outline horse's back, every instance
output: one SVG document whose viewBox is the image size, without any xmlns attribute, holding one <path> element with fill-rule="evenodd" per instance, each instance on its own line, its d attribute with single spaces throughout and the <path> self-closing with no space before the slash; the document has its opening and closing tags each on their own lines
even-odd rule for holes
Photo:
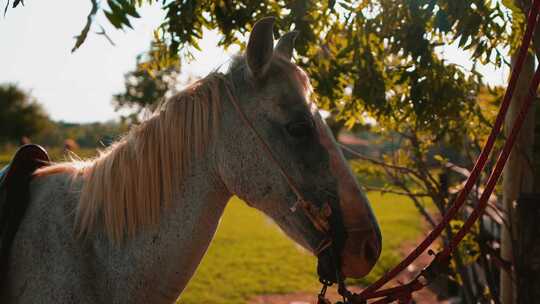
<svg viewBox="0 0 540 304">
<path fill-rule="evenodd" d="M 42 164 L 40 160 L 45 160 L 37 149 L 30 147 L 21 153 L 17 153 L 9 168 L 3 172 L 4 179 L 0 192 L 0 229 L 3 254 L 0 284 L 0 303 L 72 303 L 85 302 L 77 292 L 81 292 L 80 276 L 75 272 L 81 261 L 77 261 L 81 247 L 75 245 L 73 236 L 74 210 L 78 198 L 72 186 L 74 182 L 70 174 L 63 173 L 34 177 L 33 172 Z M 61 292 L 68 289 L 71 293 Z"/>
<path fill-rule="evenodd" d="M 85 264 L 82 256 L 86 248 L 77 240 L 73 236 L 74 219 L 77 195 L 72 186 L 73 182 L 70 175 L 61 173 L 52 175 L 35 177 L 29 184 L 29 205 L 12 244 L 9 256 L 9 262 L 6 280 L 3 285 L 3 290 L 0 295 L 0 303 L 89 303 L 97 301 L 87 301 L 83 299 L 83 289 L 88 288 L 81 283 L 81 269 Z"/>
</svg>

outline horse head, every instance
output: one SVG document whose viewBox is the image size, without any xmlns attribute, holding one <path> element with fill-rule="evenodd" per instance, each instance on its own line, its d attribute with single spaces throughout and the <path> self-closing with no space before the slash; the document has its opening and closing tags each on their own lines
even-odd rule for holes
<svg viewBox="0 0 540 304">
<path fill-rule="evenodd" d="M 311 86 L 307 74 L 291 61 L 297 32 L 291 32 L 283 35 L 274 49 L 273 33 L 274 18 L 263 18 L 255 24 L 250 36 L 245 54 L 236 58 L 227 72 L 231 101 L 239 107 L 227 106 L 222 114 L 217 157 L 218 168 L 221 178 L 228 190 L 271 217 L 288 236 L 319 257 L 319 275 L 335 279 L 335 269 L 344 276 L 356 278 L 365 276 L 376 263 L 381 251 L 381 234 L 367 198 L 360 188 L 336 141 L 312 100 Z"/>
</svg>

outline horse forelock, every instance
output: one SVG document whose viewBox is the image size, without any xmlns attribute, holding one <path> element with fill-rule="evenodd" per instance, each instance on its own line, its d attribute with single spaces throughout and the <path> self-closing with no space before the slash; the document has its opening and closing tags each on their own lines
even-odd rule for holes
<svg viewBox="0 0 540 304">
<path fill-rule="evenodd" d="M 141 228 L 158 224 L 162 208 L 169 208 L 172 204 L 174 190 L 180 185 L 172 183 L 183 180 L 193 159 L 197 156 L 202 155 L 219 126 L 219 114 L 222 74 L 210 74 L 169 99 L 151 116 L 93 159 L 61 163 L 41 169 L 35 173 L 40 176 L 61 173 L 68 173 L 74 178 L 80 177 L 83 181 L 79 202 L 76 212 L 76 232 L 80 237 L 92 231 L 100 224 L 110 239 L 116 242 L 120 241 L 126 236 L 132 236 Z"/>
</svg>

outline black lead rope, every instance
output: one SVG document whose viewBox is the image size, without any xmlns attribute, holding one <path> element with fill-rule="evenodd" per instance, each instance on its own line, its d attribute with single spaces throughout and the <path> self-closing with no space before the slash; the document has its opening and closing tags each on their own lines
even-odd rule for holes
<svg viewBox="0 0 540 304">
<path fill-rule="evenodd" d="M 335 275 L 338 286 L 338 292 L 342 297 L 342 301 L 335 302 L 338 304 L 349 304 L 349 299 L 351 295 L 350 291 L 347 288 L 345 283 L 344 278 L 340 270 L 340 262 L 339 255 L 334 254 L 334 249 L 333 246 L 329 248 L 331 257 L 334 262 Z M 332 286 L 335 283 L 331 280 L 329 280 L 319 276 L 319 281 L 321 282 L 322 286 L 321 290 L 318 295 L 318 304 L 331 304 L 331 302 L 325 297 L 328 287 Z"/>
<path fill-rule="evenodd" d="M 321 254 L 326 256 L 319 257 L 319 263 L 321 263 L 321 259 L 329 261 L 332 266 L 333 270 L 325 269 L 323 264 L 319 264 L 318 267 L 319 280 L 323 286 L 318 296 L 318 304 L 331 304 L 331 302 L 325 297 L 328 287 L 336 283 L 338 288 L 337 291 L 342 297 L 343 301 L 338 302 L 335 304 L 346 304 L 351 303 L 347 300 L 351 297 L 351 292 L 347 289 L 344 277 L 341 272 L 341 260 L 340 253 L 344 247 L 346 237 L 346 231 L 342 219 L 338 214 L 341 215 L 341 210 L 339 207 L 339 199 L 333 201 L 334 204 L 330 204 L 332 211 L 329 219 L 330 221 L 330 228 L 329 235 L 332 237 L 333 243 Z"/>
</svg>

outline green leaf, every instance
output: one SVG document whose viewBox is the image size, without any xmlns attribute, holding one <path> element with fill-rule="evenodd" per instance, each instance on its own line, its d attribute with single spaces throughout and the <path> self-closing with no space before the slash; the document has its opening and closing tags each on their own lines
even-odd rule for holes
<svg viewBox="0 0 540 304">
<path fill-rule="evenodd" d="M 468 35 L 461 35 L 458 45 L 459 45 L 459 47 L 463 48 L 466 44 L 469 37 Z"/>
<path fill-rule="evenodd" d="M 109 21 L 115 28 L 120 29 L 122 28 L 122 22 L 120 18 L 111 12 L 105 11 L 104 12 L 105 15 Z"/>
<path fill-rule="evenodd" d="M 435 22 L 436 26 L 441 32 L 446 33 L 450 31 L 451 29 L 451 25 L 448 19 L 448 15 L 445 11 L 441 10 L 439 10 L 436 15 L 435 18 Z"/>
<path fill-rule="evenodd" d="M 24 7 L 24 0 L 15 0 L 13 4 L 13 8 L 15 8 L 20 4 L 22 4 Z"/>
<path fill-rule="evenodd" d="M 135 18 L 140 18 L 140 16 L 137 11 L 135 6 L 128 0 L 117 0 L 120 4 L 126 13 L 131 16 Z"/>
<path fill-rule="evenodd" d="M 447 161 L 447 159 L 446 159 L 442 156 L 439 154 L 437 154 L 432 157 L 439 162 L 444 163 L 448 162 Z"/>
<path fill-rule="evenodd" d="M 111 10 L 112 15 L 114 15 L 116 19 L 120 21 L 120 28 L 121 28 L 123 24 L 127 26 L 132 29 L 132 27 L 126 13 L 120 5 L 115 2 L 117 1 L 109 0 L 108 4 L 112 11 Z"/>
</svg>

